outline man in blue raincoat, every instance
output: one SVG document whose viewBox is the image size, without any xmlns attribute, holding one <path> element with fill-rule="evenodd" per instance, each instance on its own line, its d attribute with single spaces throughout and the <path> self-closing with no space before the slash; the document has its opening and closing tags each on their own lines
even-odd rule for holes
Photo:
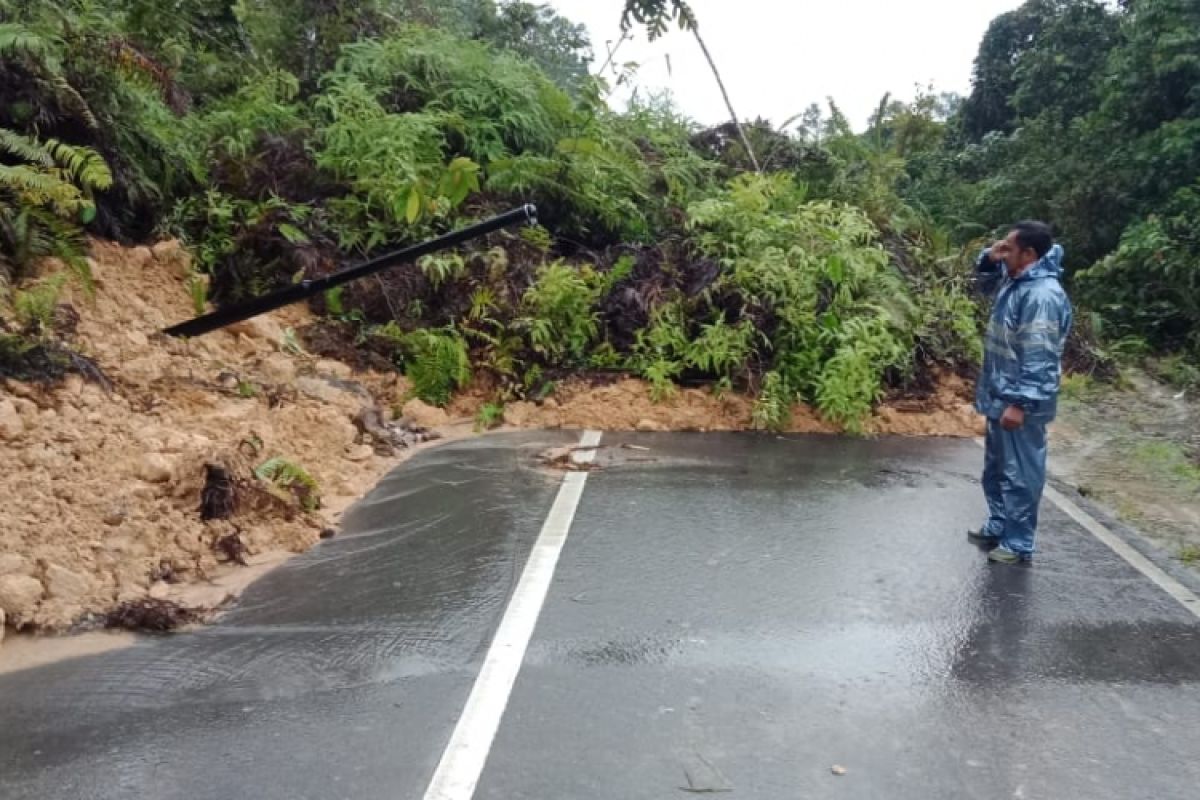
<svg viewBox="0 0 1200 800">
<path fill-rule="evenodd" d="M 1072 320 L 1071 304 L 1061 284 L 1063 248 L 1054 243 L 1050 226 L 1039 222 L 1020 222 L 1004 238 L 982 252 L 976 265 L 979 287 L 995 300 L 986 334 L 984 362 L 976 390 L 976 410 L 987 418 L 985 463 L 982 479 L 989 515 L 982 529 L 970 532 L 973 539 L 991 547 L 988 557 L 993 562 L 1012 564 L 1030 561 L 1034 552 L 1039 506 L 1046 478 L 1047 426 L 1055 417 L 1060 381 L 1061 357 Z"/>
</svg>

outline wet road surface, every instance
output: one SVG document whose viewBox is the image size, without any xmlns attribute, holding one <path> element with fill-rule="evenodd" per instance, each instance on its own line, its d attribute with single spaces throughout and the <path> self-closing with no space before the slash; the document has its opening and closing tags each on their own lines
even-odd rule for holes
<svg viewBox="0 0 1200 800">
<path fill-rule="evenodd" d="M 713 792 L 744 798 L 1046 798 L 1197 798 L 1200 792 L 1200 621 L 1056 508 L 1045 503 L 1038 561 L 1033 568 L 990 566 L 962 534 L 983 511 L 976 477 L 983 452 L 967 441 L 607 433 L 582 497 L 477 789 L 476 798 L 666 798 Z M 423 798 L 559 487 L 560 477 L 534 468 L 537 451 L 576 441 L 572 433 L 493 436 L 426 452 L 391 475 L 347 517 L 346 533 L 270 573 L 218 626 L 118 651 L 0 677 L 0 798 Z"/>
</svg>

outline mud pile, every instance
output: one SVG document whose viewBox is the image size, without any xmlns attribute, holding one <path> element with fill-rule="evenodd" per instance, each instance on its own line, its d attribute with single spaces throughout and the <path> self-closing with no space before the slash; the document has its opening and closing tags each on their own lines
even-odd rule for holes
<svg viewBox="0 0 1200 800">
<path fill-rule="evenodd" d="M 287 309 L 190 342 L 171 340 L 156 333 L 165 325 L 193 315 L 185 283 L 189 256 L 173 241 L 129 250 L 97 242 L 91 253 L 97 288 L 91 300 L 78 292 L 68 299 L 80 316 L 74 345 L 99 366 L 107 380 L 87 381 L 75 374 L 50 387 L 7 379 L 0 390 L 0 552 L 0 607 L 9 627 L 56 629 L 138 598 L 170 596 L 177 585 L 215 580 L 232 561 L 251 561 L 273 551 L 299 552 L 312 545 L 348 503 L 368 489 L 398 458 L 354 423 L 366 408 L 389 412 L 403 403 L 408 385 L 395 373 L 354 373 L 341 362 L 312 358 L 297 348 L 290 330 L 309 321 L 305 309 Z M 207 465 L 226 465 L 243 479 L 252 479 L 253 466 L 280 457 L 304 469 L 317 482 L 321 508 L 307 510 L 289 499 L 262 492 L 227 519 L 202 521 L 199 506 Z"/>
</svg>

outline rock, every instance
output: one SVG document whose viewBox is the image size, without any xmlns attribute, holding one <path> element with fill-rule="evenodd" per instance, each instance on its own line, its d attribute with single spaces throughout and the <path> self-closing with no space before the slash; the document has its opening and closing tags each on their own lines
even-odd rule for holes
<svg viewBox="0 0 1200 800">
<path fill-rule="evenodd" d="M 315 368 L 318 373 L 329 375 L 344 380 L 350 379 L 353 375 L 353 371 L 350 366 L 340 361 L 329 359 L 321 359 L 316 362 Z"/>
<path fill-rule="evenodd" d="M 37 389 L 31 384 L 9 379 L 3 383 L 5 390 L 14 396 L 34 400 L 37 396 Z"/>
<path fill-rule="evenodd" d="M 330 404 L 338 404 L 352 402 L 357 403 L 353 395 L 321 379 L 308 377 L 300 377 L 295 380 L 296 389 L 303 394 L 311 398 Z"/>
<path fill-rule="evenodd" d="M 415 398 L 406 403 L 402 409 L 403 416 L 418 426 L 426 428 L 434 428 L 447 425 L 451 419 L 445 410 L 430 405 L 419 399 Z"/>
<path fill-rule="evenodd" d="M 125 521 L 128 515 L 127 509 L 122 506 L 111 506 L 104 514 L 102 518 L 104 524 L 115 527 L 119 525 Z"/>
<path fill-rule="evenodd" d="M 0 440 L 12 440 L 21 436 L 25 431 L 25 424 L 13 401 L 3 397 L 0 401 Z"/>
<path fill-rule="evenodd" d="M 273 353 L 260 361 L 257 369 L 266 381 L 276 384 L 287 384 L 296 379 L 296 369 L 293 360 L 282 353 Z"/>
<path fill-rule="evenodd" d="M 160 600 L 165 599 L 168 595 L 170 591 L 170 585 L 165 581 L 160 580 L 151 585 L 147 593 L 149 597 Z"/>
<path fill-rule="evenodd" d="M 128 343 L 138 348 L 144 348 L 148 346 L 148 338 L 145 333 L 135 330 L 130 330 L 125 333 L 125 338 Z"/>
<path fill-rule="evenodd" d="M 159 241 L 151 247 L 151 251 L 156 259 L 162 261 L 169 261 L 182 251 L 182 247 L 178 240 L 172 239 Z"/>
<path fill-rule="evenodd" d="M 89 409 L 93 409 L 104 404 L 106 397 L 102 390 L 98 387 L 92 384 L 88 384 L 82 390 L 78 399 L 78 405 L 82 408 Z"/>
<path fill-rule="evenodd" d="M 283 330 L 276 321 L 264 316 L 259 316 L 228 326 L 227 330 L 236 336 L 241 335 L 252 341 L 266 342 L 277 349 L 283 338 Z"/>
<path fill-rule="evenodd" d="M 638 421 L 635 427 L 637 431 L 646 432 L 654 432 L 664 430 L 664 426 L 662 424 L 650 419 L 643 419 Z"/>
<path fill-rule="evenodd" d="M 11 575 L 19 575 L 32 576 L 34 573 L 34 566 L 30 559 L 14 553 L 4 553 L 0 555 L 0 576 Z"/>
<path fill-rule="evenodd" d="M 46 590 L 48 598 L 61 601 L 65 603 L 78 603 L 85 599 L 92 591 L 94 587 L 94 581 L 89 576 L 78 573 L 56 564 L 51 564 L 46 568 L 45 579 Z"/>
<path fill-rule="evenodd" d="M 43 585 L 34 577 L 23 575 L 0 576 L 0 609 L 4 610 L 11 624 L 19 625 L 32 617 L 44 594 Z"/>
<path fill-rule="evenodd" d="M 165 483 L 171 479 L 173 470 L 171 461 L 165 456 L 160 453 L 149 453 L 144 455 L 138 463 L 136 473 L 138 478 L 149 483 Z"/>
<path fill-rule="evenodd" d="M 374 455 L 374 449 L 366 444 L 354 446 L 349 448 L 344 457 L 348 460 L 354 462 L 359 462 L 367 460 Z"/>
<path fill-rule="evenodd" d="M 154 261 L 154 255 L 150 248 L 145 246 L 139 246 L 127 250 L 127 260 L 133 264 L 137 268 L 144 269 Z"/>
<path fill-rule="evenodd" d="M 27 424 L 36 422 L 39 412 L 39 407 L 32 401 L 22 397 L 18 397 L 11 400 L 17 411 L 17 412 Z"/>
<path fill-rule="evenodd" d="M 151 249 L 153 256 L 159 263 L 172 268 L 172 272 L 178 277 L 186 277 L 191 268 L 191 256 L 178 240 L 171 239 L 156 243 Z"/>
<path fill-rule="evenodd" d="M 103 286 L 105 281 L 105 270 L 97 260 L 89 256 L 84 258 L 87 266 L 88 272 L 91 276 L 94 284 L 98 286 Z"/>
</svg>

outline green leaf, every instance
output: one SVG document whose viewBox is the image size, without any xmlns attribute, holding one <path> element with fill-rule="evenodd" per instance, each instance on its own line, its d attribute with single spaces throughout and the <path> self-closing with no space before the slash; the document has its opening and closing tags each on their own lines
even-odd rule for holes
<svg viewBox="0 0 1200 800">
<path fill-rule="evenodd" d="M 287 223 L 283 223 L 278 226 L 279 233 L 292 244 L 304 244 L 310 241 L 306 234 L 298 228 L 293 225 Z"/>
<path fill-rule="evenodd" d="M 407 203 L 406 212 L 406 219 L 409 224 L 415 223 L 420 216 L 421 212 L 421 197 L 419 189 L 414 187 L 410 192 Z"/>
</svg>

